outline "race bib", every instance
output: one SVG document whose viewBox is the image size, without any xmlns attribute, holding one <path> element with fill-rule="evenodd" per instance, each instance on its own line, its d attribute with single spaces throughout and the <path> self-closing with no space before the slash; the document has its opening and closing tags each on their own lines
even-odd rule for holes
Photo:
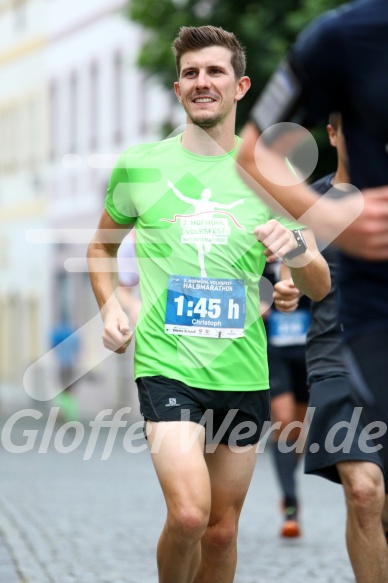
<svg viewBox="0 0 388 583">
<path fill-rule="evenodd" d="M 165 330 L 167 334 L 191 336 L 206 338 L 236 338 L 244 336 L 244 327 L 246 311 L 246 294 L 243 280 L 231 279 L 224 279 L 202 278 L 173 275 L 169 279 L 165 323 Z"/>
<path fill-rule="evenodd" d="M 305 309 L 301 309 L 291 313 L 284 313 L 273 311 L 269 316 L 267 322 L 267 335 L 269 344 L 276 346 L 303 345 L 306 341 L 306 336 L 311 320 L 311 315 L 309 310 Z"/>
</svg>

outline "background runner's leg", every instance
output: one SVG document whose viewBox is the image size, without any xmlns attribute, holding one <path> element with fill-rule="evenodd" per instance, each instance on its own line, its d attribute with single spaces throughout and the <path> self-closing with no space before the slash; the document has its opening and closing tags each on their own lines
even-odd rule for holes
<svg viewBox="0 0 388 583">
<path fill-rule="evenodd" d="M 381 522 L 381 517 L 385 499 L 383 475 L 379 466 L 369 462 L 355 461 L 339 462 L 337 466 L 344 487 L 347 505 L 347 528 L 346 533 L 348 552 L 356 578 L 357 583 L 388 583 L 388 550 Z"/>
</svg>

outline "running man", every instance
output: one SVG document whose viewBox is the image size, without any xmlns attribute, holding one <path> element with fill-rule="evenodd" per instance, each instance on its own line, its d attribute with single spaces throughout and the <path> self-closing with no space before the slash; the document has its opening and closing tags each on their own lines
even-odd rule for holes
<svg viewBox="0 0 388 583">
<path fill-rule="evenodd" d="M 341 250 L 339 281 L 340 294 L 339 317 L 344 330 L 343 339 L 346 346 L 346 359 L 351 376 L 354 399 L 362 406 L 366 422 L 376 422 L 375 444 L 382 447 L 379 451 L 385 474 L 385 491 L 388 495 L 388 391 L 386 385 L 386 366 L 388 354 L 388 107 L 388 4 L 386 0 L 360 0 L 324 14 L 303 32 L 260 96 L 251 113 L 251 119 L 243 133 L 244 141 L 237 160 L 241 175 L 267 204 L 276 204 L 313 228 L 317 234 L 327 238 L 330 231 Z M 285 144 L 301 134 L 301 126 L 312 127 L 325 122 L 332 111 L 341 111 L 344 135 L 348 152 L 350 181 L 362 194 L 334 201 L 316 194 L 303 182 L 297 184 L 283 162 Z M 387 581 L 388 566 L 385 558 L 375 582 Z M 292 187 L 279 186 L 279 175 Z M 349 226 L 344 229 L 344 219 L 347 215 L 351 218 Z M 376 483 L 376 496 L 381 487 Z M 290 128 L 298 130 L 292 135 Z"/>
<path fill-rule="evenodd" d="M 320 303 L 311 302 L 312 323 L 307 335 L 306 360 L 310 390 L 310 405 L 314 411 L 309 430 L 305 460 L 305 473 L 317 475 L 343 485 L 347 504 L 347 519 L 346 536 L 348 552 L 357 583 L 388 582 L 388 552 L 384 531 L 388 531 L 388 516 L 384 516 L 384 467 L 378 453 L 369 446 L 363 448 L 361 436 L 364 428 L 355 409 L 349 377 L 342 354 L 341 327 L 338 318 L 338 284 L 340 265 L 338 259 L 338 250 L 333 246 L 328 246 L 322 252 L 330 268 L 332 285 L 331 291 Z M 348 181 L 346 145 L 342 131 L 342 122 L 340 113 L 332 113 L 327 128 L 331 145 L 336 148 L 338 161 L 336 172 L 322 178 L 313 184 L 312 188 L 321 195 L 330 191 L 330 196 L 340 198 L 347 194 L 342 188 Z M 290 279 L 275 284 L 274 300 L 279 310 L 293 312 L 299 304 L 299 296 Z M 351 443 L 339 448 L 345 437 L 345 423 L 349 423 L 354 433 Z M 341 425 L 343 429 L 338 429 L 335 441 L 328 439 L 334 428 Z"/>
<path fill-rule="evenodd" d="M 142 300 L 141 314 L 136 328 L 135 373 L 151 456 L 166 501 L 167 517 L 157 548 L 159 583 L 232 583 L 236 569 L 238 521 L 255 464 L 257 444 L 264 424 L 269 418 L 269 398 L 265 332 L 260 313 L 258 283 L 267 258 L 286 257 L 299 287 L 313 299 L 320 300 L 330 289 L 330 279 L 327 264 L 318 252 L 311 232 L 305 232 L 306 245 L 301 246 L 301 233 L 287 220 L 282 225 L 236 174 L 234 161 L 240 141 L 235 135 L 236 106 L 249 89 L 250 81 L 245 75 L 245 55 L 235 36 L 218 27 L 182 27 L 173 45 L 178 76 L 174 89 L 187 114 L 187 127 L 182 134 L 162 142 L 131 147 L 121 156 L 112 174 L 103 213 L 88 252 L 91 280 L 104 322 L 103 340 L 106 347 L 119 353 L 124 353 L 132 335 L 127 318 L 116 297 L 115 259 L 120 242 L 132 227 L 136 226 L 136 244 Z M 189 199 L 201 203 L 204 188 L 210 189 L 215 199 L 228 207 L 230 216 L 223 217 L 220 224 L 197 223 L 194 235 L 190 224 L 191 208 L 167 186 L 167 179 Z M 205 256 L 207 278 L 202 277 L 196 245 L 181 243 L 206 237 L 211 242 L 226 237 L 226 244 L 212 244 L 212 252 Z M 100 269 L 100 261 L 112 267 L 105 270 Z"/>
</svg>

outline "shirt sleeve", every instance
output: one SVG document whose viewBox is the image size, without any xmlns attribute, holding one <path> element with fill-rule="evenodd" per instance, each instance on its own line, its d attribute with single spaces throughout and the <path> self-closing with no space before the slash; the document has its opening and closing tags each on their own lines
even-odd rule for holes
<svg viewBox="0 0 388 583">
<path fill-rule="evenodd" d="M 298 229 L 300 230 L 308 228 L 306 226 L 300 223 L 297 223 L 295 220 L 287 218 L 281 215 L 275 214 L 271 217 L 271 218 L 276 220 L 289 230 L 293 230 Z"/>
<path fill-rule="evenodd" d="M 119 159 L 111 175 L 107 191 L 105 203 L 105 209 L 114 221 L 120 224 L 133 224 L 136 222 L 137 212 L 131 196 L 131 192 L 125 157 L 123 154 Z"/>
</svg>

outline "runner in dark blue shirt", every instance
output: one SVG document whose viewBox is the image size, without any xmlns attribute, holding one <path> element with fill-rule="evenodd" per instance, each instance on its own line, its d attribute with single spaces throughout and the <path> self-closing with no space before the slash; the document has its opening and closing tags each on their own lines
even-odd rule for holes
<svg viewBox="0 0 388 583">
<path fill-rule="evenodd" d="M 343 485 L 346 499 L 347 511 L 347 546 L 351 562 L 358 582 L 385 581 L 388 574 L 386 567 L 388 553 L 381 526 L 382 515 L 375 510 L 382 507 L 384 492 L 382 476 L 383 464 L 378 452 L 365 450 L 362 438 L 364 427 L 358 409 L 354 408 L 350 380 L 342 354 L 341 326 L 338 319 L 338 278 L 339 274 L 338 251 L 330 244 L 322 252 L 329 266 L 331 275 L 331 291 L 321 302 L 311 302 L 312 322 L 307 334 L 306 357 L 310 395 L 309 404 L 312 417 L 306 446 L 305 473 L 318 475 Z M 323 195 L 329 192 L 331 197 L 340 198 L 348 194 L 337 186 L 347 182 L 347 158 L 345 142 L 343 138 L 340 113 L 332 113 L 327 127 L 331 144 L 337 149 L 338 163 L 336 173 L 326 176 L 312 184 L 313 190 Z M 286 304 L 289 310 L 298 307 L 298 295 L 294 295 L 291 305 L 289 298 L 293 289 L 288 287 L 289 279 L 275 285 L 274 303 L 281 311 Z"/>
<path fill-rule="evenodd" d="M 286 187 L 269 178 L 263 168 L 269 168 L 280 176 L 285 176 L 284 151 L 285 136 L 290 137 L 288 121 L 308 128 L 324 122 L 332 111 L 341 111 L 343 119 L 343 130 L 348 150 L 350 182 L 362 191 L 364 207 L 360 216 L 335 239 L 342 252 L 340 260 L 340 320 L 343 325 L 355 396 L 363 406 L 367 421 L 376 421 L 383 447 L 380 454 L 388 472 L 388 448 L 386 426 L 388 406 L 388 391 L 385 370 L 388 359 L 388 79 L 388 2 L 384 0 L 361 0 L 341 7 L 320 17 L 302 34 L 261 95 L 252 111 L 251 120 L 243 132 L 244 141 L 237 161 L 243 178 L 271 205 L 279 204 L 297 219 L 314 228 L 317 234 L 325 234 L 330 238 L 346 215 L 350 216 L 359 199 L 356 195 L 340 201 L 321 200 L 305 185 L 289 181 Z M 388 581 L 388 557 L 385 561 L 379 581 Z M 254 179 L 249 179 L 244 170 Z"/>
<path fill-rule="evenodd" d="M 257 141 L 258 135 L 273 125 L 284 121 L 297 123 L 310 127 L 326 120 L 332 111 L 341 111 L 343 119 L 343 129 L 349 153 L 349 168 L 351 183 L 361 190 L 388 184 L 388 4 L 386 0 L 364 0 L 343 7 L 320 18 L 302 35 L 285 61 L 274 75 L 253 109 L 251 118 L 257 128 L 250 124 L 248 137 Z M 388 232 L 385 237 L 387 243 L 385 261 L 363 261 L 364 242 L 351 236 L 347 254 L 343 256 L 341 270 L 341 318 L 347 338 L 367 329 L 388 329 L 388 294 L 380 292 L 388 288 Z M 284 188 L 281 196 L 276 192 L 268 192 L 292 214 L 300 214 L 301 208 L 296 206 L 294 197 Z M 238 161 L 244 166 L 250 152 L 250 144 L 244 143 Z M 260 182 L 260 174 L 257 169 L 251 175 Z M 305 206 L 306 211 L 309 203 L 317 199 L 312 196 Z M 388 213 L 384 229 L 388 231 Z M 388 196 L 384 208 L 388 208 Z M 247 163 L 247 171 L 252 170 Z"/>
</svg>

